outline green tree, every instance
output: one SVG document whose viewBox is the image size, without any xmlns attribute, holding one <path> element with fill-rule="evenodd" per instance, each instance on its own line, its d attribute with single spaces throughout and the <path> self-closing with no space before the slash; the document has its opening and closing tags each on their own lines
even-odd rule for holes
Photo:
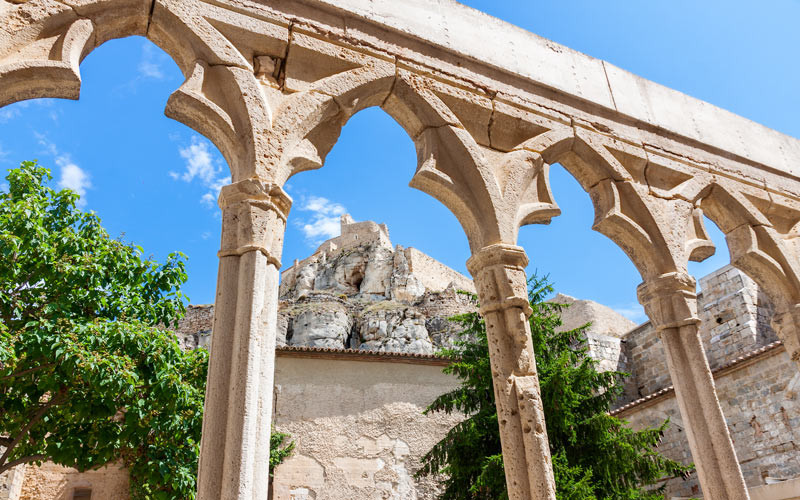
<svg viewBox="0 0 800 500">
<path fill-rule="evenodd" d="M 544 301 L 553 291 L 547 279 L 534 276 L 529 282 L 529 299 L 533 312 L 530 323 L 557 489 L 557 499 L 562 500 L 608 499 L 613 500 L 662 500 L 663 492 L 643 489 L 666 476 L 686 475 L 691 469 L 658 454 L 655 449 L 668 425 L 668 420 L 655 427 L 633 432 L 625 421 L 607 414 L 612 404 L 622 392 L 620 381 L 626 374 L 619 372 L 597 372 L 597 362 L 587 355 L 585 332 L 588 325 L 570 331 L 556 332 L 561 323 L 560 312 L 566 306 Z M 463 413 L 469 417 L 455 426 L 422 459 L 423 465 L 417 475 L 442 474 L 443 500 L 507 498 L 485 323 L 476 312 L 454 317 L 463 327 L 462 338 L 454 349 L 445 349 L 442 354 L 451 360 L 444 371 L 461 379 L 460 387 L 439 397 L 426 409 L 426 413 L 441 411 Z"/>
<path fill-rule="evenodd" d="M 133 499 L 194 499 L 208 357 L 204 349 L 182 352 L 174 334 L 163 328 L 176 324 L 186 310 L 180 287 L 186 280 L 184 255 L 171 253 L 163 264 L 142 257 L 142 249 L 110 238 L 96 215 L 76 208 L 77 194 L 69 190 L 56 191 L 45 184 L 51 180 L 50 171 L 32 162 L 26 162 L 7 174 L 8 190 L 0 195 L 0 413 L 0 473 L 18 464 L 50 461 L 82 470 L 93 469 L 118 460 L 129 469 Z M 279 436 L 270 462 L 271 468 L 290 452 L 293 444 L 281 445 L 286 436 Z"/>
</svg>

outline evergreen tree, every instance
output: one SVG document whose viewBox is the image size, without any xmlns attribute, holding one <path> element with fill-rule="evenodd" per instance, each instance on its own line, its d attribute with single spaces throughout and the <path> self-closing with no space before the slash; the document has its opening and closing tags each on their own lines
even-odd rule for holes
<svg viewBox="0 0 800 500">
<path fill-rule="evenodd" d="M 544 301 L 554 291 L 546 279 L 534 276 L 529 281 L 529 299 L 533 312 L 530 323 L 556 483 L 558 500 L 647 500 L 664 499 L 660 489 L 643 489 L 666 476 L 686 475 L 691 469 L 658 454 L 655 449 L 668 425 L 668 420 L 655 427 L 633 432 L 624 421 L 608 414 L 610 407 L 622 392 L 620 381 L 626 374 L 619 372 L 598 372 L 596 361 L 587 355 L 585 332 L 589 325 L 568 331 L 558 332 L 563 305 Z M 423 465 L 417 476 L 442 474 L 443 500 L 491 500 L 508 498 L 506 488 L 485 325 L 477 312 L 454 317 L 463 327 L 462 338 L 454 349 L 446 349 L 441 352 L 451 361 L 444 371 L 459 378 L 462 386 L 437 398 L 424 412 L 460 412 L 470 416 L 450 430 L 422 459 Z"/>
</svg>

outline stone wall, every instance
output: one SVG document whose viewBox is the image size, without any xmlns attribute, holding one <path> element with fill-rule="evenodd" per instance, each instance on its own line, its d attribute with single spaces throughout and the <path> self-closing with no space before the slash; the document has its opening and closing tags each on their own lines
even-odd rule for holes
<svg viewBox="0 0 800 500">
<path fill-rule="evenodd" d="M 454 270 L 413 247 L 405 248 L 405 255 L 410 267 L 410 272 L 414 274 L 425 288 L 429 290 L 440 291 L 446 289 L 453 283 L 455 289 L 469 291 L 474 293 L 475 289 L 472 280 Z"/>
<path fill-rule="evenodd" d="M 17 500 L 20 494 L 24 477 L 25 468 L 19 466 L 0 474 L 0 500 Z M 6 448 L 0 447 L 0 453 L 4 452 Z"/>
<path fill-rule="evenodd" d="M 114 500 L 127 500 L 129 496 L 129 483 L 127 470 L 114 466 L 108 466 L 97 470 L 80 473 L 74 469 L 62 467 L 51 463 L 45 463 L 41 467 L 27 466 L 24 471 L 24 482 L 22 486 L 20 495 L 12 500 L 72 500 L 76 490 L 91 490 L 91 499 Z"/>
<path fill-rule="evenodd" d="M 648 321 L 631 331 L 625 338 L 624 351 L 629 362 L 627 372 L 631 375 L 626 381 L 626 392 L 619 404 L 621 405 L 638 399 L 654 393 L 671 385 L 671 379 L 667 365 L 664 350 L 656 331 Z"/>
<path fill-rule="evenodd" d="M 553 298 L 552 302 L 565 305 L 561 312 L 562 326 L 557 330 L 562 331 L 573 330 L 588 324 L 586 331 L 586 341 L 589 355 L 598 361 L 598 368 L 602 371 L 608 371 L 613 370 L 627 372 L 629 365 L 622 338 L 634 327 L 635 323 L 608 307 L 593 301 L 577 299 L 573 297 L 559 293 Z"/>
<path fill-rule="evenodd" d="M 701 321 L 699 330 L 710 365 L 713 370 L 740 355 L 777 340 L 777 336 L 769 324 L 774 309 L 754 281 L 737 269 L 728 265 L 700 279 L 701 294 L 698 298 L 698 311 Z"/>
<path fill-rule="evenodd" d="M 764 485 L 768 478 L 787 479 L 800 477 L 800 399 L 786 391 L 796 377 L 797 370 L 781 346 L 777 345 L 749 359 L 719 370 L 715 376 L 717 392 L 748 487 Z M 674 395 L 671 391 L 624 410 L 617 415 L 630 421 L 634 428 L 657 425 L 666 418 L 670 418 L 670 426 L 659 448 L 663 454 L 686 463 L 691 462 L 690 451 Z M 673 479 L 668 481 L 668 496 L 689 497 L 700 493 L 696 473 L 687 480 Z"/>
<path fill-rule="evenodd" d="M 699 331 L 711 369 L 719 368 L 740 356 L 777 340 L 777 336 L 769 324 L 773 308 L 754 281 L 737 269 L 728 265 L 700 279 L 699 284 L 701 290 L 698 296 L 698 314 L 701 320 Z M 671 381 L 662 344 L 654 328 L 648 321 L 624 335 L 624 349 L 632 377 L 627 381 L 629 389 L 620 405 L 657 392 L 671 385 Z"/>
<path fill-rule="evenodd" d="M 419 467 L 419 459 L 459 420 L 459 416 L 439 414 L 423 416 L 421 412 L 436 397 L 456 387 L 456 380 L 441 373 L 442 366 L 391 362 L 390 357 L 376 363 L 363 354 L 360 358 L 340 359 L 279 357 L 276 372 L 276 402 L 275 421 L 278 429 L 291 434 L 296 443 L 295 453 L 275 472 L 274 489 L 275 499 L 370 499 L 387 498 L 403 500 L 436 498 L 437 488 L 433 479 L 414 480 L 413 475 Z"/>
<path fill-rule="evenodd" d="M 210 304 L 202 305 L 189 305 L 185 315 L 181 320 L 176 330 L 182 349 L 193 349 L 199 347 L 203 347 L 210 348 L 211 336 L 213 326 L 214 306 Z"/>
</svg>

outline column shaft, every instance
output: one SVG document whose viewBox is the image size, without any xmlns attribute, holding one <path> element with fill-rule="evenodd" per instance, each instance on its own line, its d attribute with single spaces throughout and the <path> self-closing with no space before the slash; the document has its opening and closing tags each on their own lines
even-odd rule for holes
<svg viewBox="0 0 800 500">
<path fill-rule="evenodd" d="M 550 452 L 528 319 L 531 311 L 527 296 L 527 282 L 524 268 L 528 260 L 521 248 L 509 245 L 491 245 L 474 254 L 467 264 L 475 280 L 482 312 L 486 325 L 506 480 L 510 500 L 552 500 L 556 498 Z"/>
<path fill-rule="evenodd" d="M 220 205 L 223 209 L 223 228 L 211 353 L 208 376 L 198 481 L 198 500 L 254 500 L 268 498 L 269 447 L 274 369 L 274 361 L 280 255 L 290 199 L 276 186 L 248 180 L 224 187 L 220 197 Z"/>
<path fill-rule="evenodd" d="M 670 273 L 644 283 L 639 288 L 639 297 L 661 338 L 674 388 L 704 498 L 708 500 L 747 500 L 749 497 L 725 419 L 718 401 L 714 381 L 697 328 L 699 321 L 696 314 L 695 280 L 686 274 Z"/>
</svg>

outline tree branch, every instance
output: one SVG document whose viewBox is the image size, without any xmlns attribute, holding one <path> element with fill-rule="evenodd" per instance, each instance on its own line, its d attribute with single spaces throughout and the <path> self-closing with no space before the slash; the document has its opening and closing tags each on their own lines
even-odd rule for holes
<svg viewBox="0 0 800 500">
<path fill-rule="evenodd" d="M 54 366 L 53 362 L 48 364 L 38 365 L 32 368 L 27 369 L 20 372 L 14 373 L 0 378 L 0 381 L 2 381 L 14 378 L 18 378 L 45 368 L 48 368 Z"/>
<path fill-rule="evenodd" d="M 8 464 L 4 465 L 13 450 L 22 440 L 38 421 L 42 419 L 47 412 L 54 406 L 64 401 L 59 398 L 64 396 L 66 392 L 66 388 L 62 388 L 57 395 L 54 396 L 37 411 L 37 412 L 10 442 L 6 450 L 0 458 L 0 472 Z"/>
<path fill-rule="evenodd" d="M 0 467 L 0 474 L 18 465 L 25 463 L 37 461 L 42 461 L 47 459 L 48 457 L 42 454 L 43 455 L 32 455 L 20 458 L 1 466 Z"/>
</svg>

